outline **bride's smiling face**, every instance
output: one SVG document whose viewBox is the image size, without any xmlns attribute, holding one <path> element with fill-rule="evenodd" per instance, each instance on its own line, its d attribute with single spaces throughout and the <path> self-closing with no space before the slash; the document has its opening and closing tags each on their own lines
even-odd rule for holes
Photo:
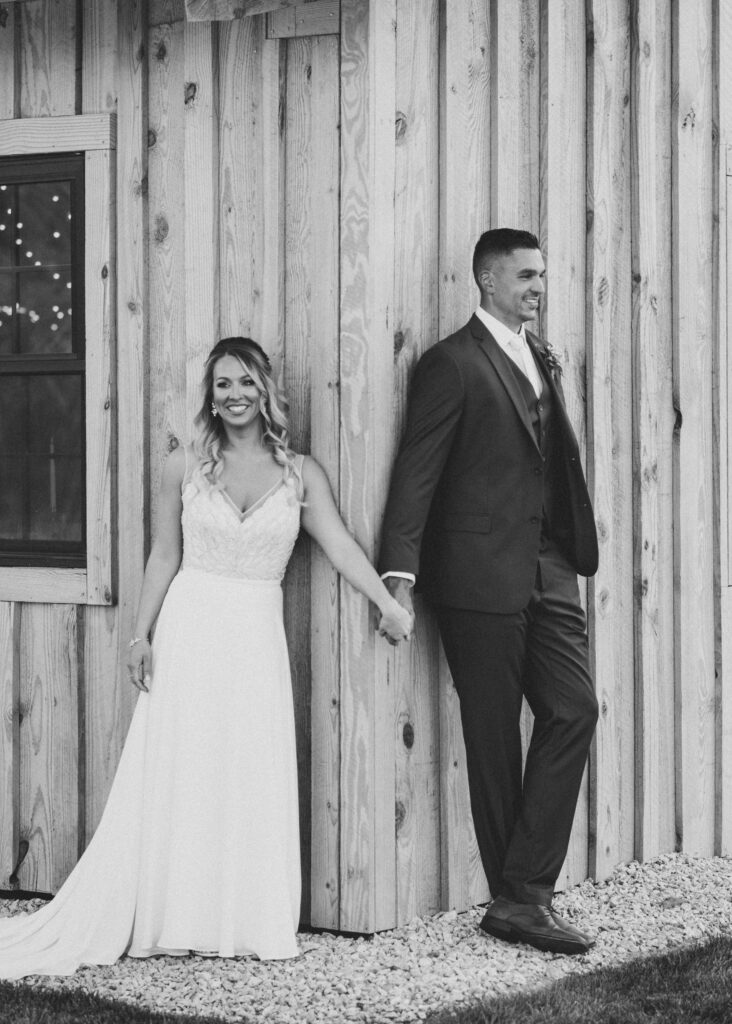
<svg viewBox="0 0 732 1024">
<path fill-rule="evenodd" d="M 237 429 L 248 426 L 259 418 L 260 410 L 260 392 L 253 378 L 243 364 L 233 355 L 224 355 L 214 365 L 212 392 L 214 406 L 223 423 Z"/>
</svg>

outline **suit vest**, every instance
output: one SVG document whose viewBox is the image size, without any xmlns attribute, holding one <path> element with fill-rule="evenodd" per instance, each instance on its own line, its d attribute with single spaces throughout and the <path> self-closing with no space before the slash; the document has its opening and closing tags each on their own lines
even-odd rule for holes
<svg viewBox="0 0 732 1024">
<path fill-rule="evenodd" d="M 557 436 L 555 422 L 553 397 L 540 372 L 540 378 L 542 382 L 542 393 L 538 398 L 530 381 L 510 357 L 509 363 L 523 395 L 538 447 L 544 459 L 542 520 L 542 533 L 547 537 L 551 537 L 551 527 L 555 512 L 556 450 Z"/>
</svg>

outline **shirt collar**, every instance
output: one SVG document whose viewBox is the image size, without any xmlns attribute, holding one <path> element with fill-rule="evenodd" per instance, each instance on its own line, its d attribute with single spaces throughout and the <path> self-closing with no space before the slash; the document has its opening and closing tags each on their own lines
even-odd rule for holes
<svg viewBox="0 0 732 1024">
<path fill-rule="evenodd" d="M 526 339 L 525 332 L 525 325 L 523 324 L 518 332 L 513 331 L 492 315 L 479 306 L 476 310 L 476 315 L 486 327 L 504 351 L 509 343 L 518 339 L 525 344 Z"/>
</svg>

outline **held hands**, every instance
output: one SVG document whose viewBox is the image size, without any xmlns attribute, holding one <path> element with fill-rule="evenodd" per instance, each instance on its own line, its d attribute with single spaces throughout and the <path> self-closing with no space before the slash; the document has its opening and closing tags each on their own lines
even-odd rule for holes
<svg viewBox="0 0 732 1024">
<path fill-rule="evenodd" d="M 401 641 L 410 637 L 413 631 L 415 619 L 411 594 L 411 585 L 404 579 L 397 577 L 387 577 L 384 582 L 392 598 L 390 602 L 382 608 L 382 614 L 378 628 L 379 635 L 385 637 L 388 643 L 395 646 Z"/>
<path fill-rule="evenodd" d="M 151 647 L 147 639 L 138 639 L 130 648 L 127 660 L 128 679 L 140 691 L 149 692 L 149 685 L 151 681 Z"/>
</svg>

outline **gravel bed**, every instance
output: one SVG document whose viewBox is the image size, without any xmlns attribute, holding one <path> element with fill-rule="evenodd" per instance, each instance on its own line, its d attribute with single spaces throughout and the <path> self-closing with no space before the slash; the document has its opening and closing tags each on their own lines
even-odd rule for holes
<svg viewBox="0 0 732 1024">
<path fill-rule="evenodd" d="M 609 880 L 599 883 L 586 882 L 556 896 L 555 907 L 562 915 L 598 937 L 595 947 L 586 956 L 553 955 L 486 937 L 477 927 L 483 913 L 479 907 L 464 913 L 446 912 L 367 939 L 304 933 L 300 935 L 301 958 L 277 963 L 248 959 L 228 960 L 196 957 L 123 960 L 110 967 L 84 967 L 71 978 L 31 978 L 18 983 L 56 989 L 75 988 L 140 1006 L 192 1014 L 215 1015 L 226 1021 L 254 1020 L 280 1024 L 324 1024 L 328 1022 L 398 1022 L 411 1024 L 425 1019 L 431 1011 L 462 1005 L 480 997 L 509 994 L 536 987 L 559 978 L 698 943 L 716 935 L 732 935 L 732 858 L 705 859 L 678 854 L 662 856 L 643 865 L 634 862 L 618 867 Z M 0 916 L 21 912 L 36 903 L 0 900 Z"/>
</svg>

